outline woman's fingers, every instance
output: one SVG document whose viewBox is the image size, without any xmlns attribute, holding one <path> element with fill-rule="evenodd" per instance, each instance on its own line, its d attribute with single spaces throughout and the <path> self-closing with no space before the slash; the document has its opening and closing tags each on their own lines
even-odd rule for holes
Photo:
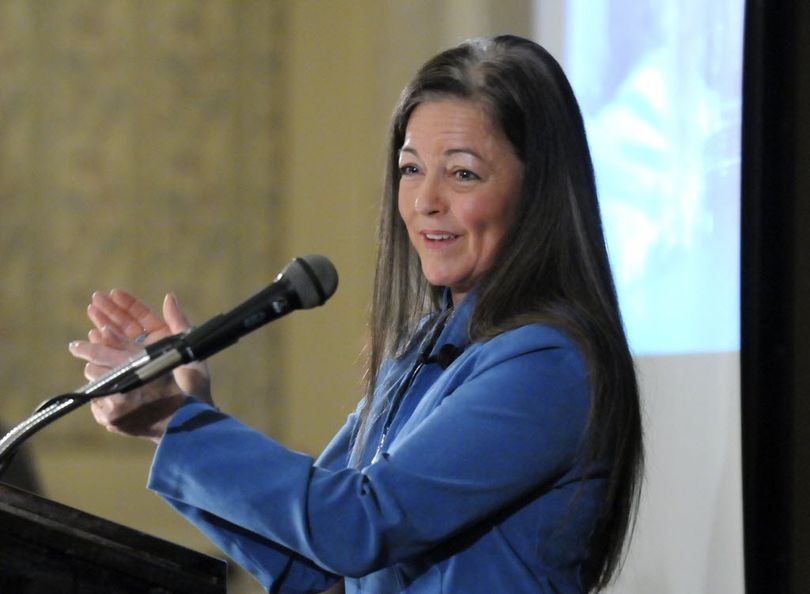
<svg viewBox="0 0 810 594">
<path fill-rule="evenodd" d="M 93 379 L 105 371 L 124 364 L 139 348 L 125 337 L 119 334 L 110 327 L 106 326 L 100 331 L 96 330 L 89 333 L 90 341 L 74 341 L 69 344 L 69 350 L 73 356 L 86 361 L 88 365 L 85 370 L 85 376 L 89 379 Z"/>
<path fill-rule="evenodd" d="M 88 333 L 88 340 L 93 343 L 97 343 L 102 342 L 102 334 L 100 330 L 96 328 L 92 328 Z"/>
<path fill-rule="evenodd" d="M 115 289 L 108 294 L 99 292 L 94 293 L 87 311 L 93 325 L 84 341 L 74 341 L 69 344 L 69 350 L 74 357 L 85 361 L 84 376 L 91 381 L 128 362 L 134 354 L 142 350 L 144 345 L 135 339 L 145 334 L 149 335 L 143 344 L 150 344 L 172 333 L 186 331 L 190 325 L 170 293 L 164 301 L 163 309 L 166 321 L 135 297 L 123 290 Z M 210 401 L 210 392 L 207 368 L 202 362 L 175 370 L 179 383 L 168 374 L 124 395 L 120 394 L 94 399 L 91 406 L 96 421 L 111 431 L 159 441 L 170 419 L 186 397 L 187 388 Z"/>
<path fill-rule="evenodd" d="M 198 362 L 182 366 L 175 369 L 173 374 L 176 382 L 183 392 L 196 397 L 206 402 L 213 403 L 211 392 L 210 379 L 210 373 L 206 362 Z"/>
<path fill-rule="evenodd" d="M 119 289 L 115 289 L 108 294 L 101 292 L 94 293 L 88 311 L 88 316 L 96 327 L 100 329 L 106 326 L 110 326 L 120 333 L 133 340 L 142 335 L 156 333 L 164 335 L 167 333 L 167 327 L 163 320 L 143 303 L 125 291 Z"/>
<path fill-rule="evenodd" d="M 101 292 L 95 292 L 92 296 L 91 303 L 88 308 L 88 316 L 97 328 L 101 329 L 105 327 L 113 327 L 121 334 L 133 339 L 140 335 L 144 332 L 144 327 L 124 309 L 120 307 L 113 301 L 109 295 Z"/>
<path fill-rule="evenodd" d="M 133 320 L 140 329 L 152 333 L 159 331 L 165 328 L 166 324 L 164 320 L 146 305 L 128 292 L 120 289 L 113 289 L 110 293 L 110 297 L 111 301 L 128 315 L 129 319 Z"/>
<path fill-rule="evenodd" d="M 103 294 L 94 293 L 90 303 L 87 308 L 87 314 L 96 329 L 100 330 L 107 326 L 111 327 L 116 325 L 116 330 L 120 333 L 124 333 L 123 329 L 118 326 L 99 304 L 104 299 Z"/>
<path fill-rule="evenodd" d="M 161 338 L 169 333 L 177 333 L 187 330 L 191 325 L 179 307 L 175 296 L 171 293 L 167 294 L 163 304 L 163 319 L 142 302 L 126 291 L 119 289 L 114 289 L 108 294 L 99 291 L 93 294 L 91 303 L 88 307 L 88 316 L 98 331 L 108 326 L 116 332 L 134 340 L 144 334 L 159 334 L 156 338 Z"/>
<path fill-rule="evenodd" d="M 149 438 L 158 442 L 164 433 L 170 419 L 186 398 L 170 381 L 164 381 L 155 386 L 147 386 L 124 395 L 116 395 L 98 398 L 91 401 L 91 411 L 96 421 L 110 431 L 132 436 Z"/>
<path fill-rule="evenodd" d="M 189 329 L 191 325 L 179 306 L 176 297 L 172 292 L 165 296 L 163 304 L 163 316 L 172 334 L 183 332 Z"/>
<path fill-rule="evenodd" d="M 91 347 L 100 346 L 81 341 L 76 341 L 69 344 L 69 350 L 74 357 L 84 360 L 86 363 L 84 370 L 84 376 L 89 380 L 94 380 L 110 370 L 124 364 L 129 358 L 129 354 L 124 352 L 118 351 L 116 356 L 110 356 L 107 352 L 100 353 Z"/>
<path fill-rule="evenodd" d="M 105 326 L 100 330 L 101 342 L 105 345 L 121 351 L 127 350 L 131 352 L 136 352 L 141 349 L 134 344 L 127 336 L 120 333 L 117 330 L 110 326 Z"/>
<path fill-rule="evenodd" d="M 195 396 L 207 402 L 212 402 L 210 386 L 210 373 L 207 365 L 204 361 L 193 363 L 179 367 L 174 372 L 175 381 L 184 392 Z M 163 315 L 172 334 L 184 332 L 192 326 L 180 308 L 174 293 L 168 293 L 165 298 L 163 304 Z"/>
<path fill-rule="evenodd" d="M 137 343 L 121 334 L 111 326 L 103 326 L 102 329 L 92 328 L 88 333 L 88 341 L 92 343 L 102 343 L 111 346 L 115 346 L 121 349 L 126 349 L 135 352 L 140 348 L 136 347 Z"/>
<path fill-rule="evenodd" d="M 104 366 L 97 365 L 92 363 L 87 363 L 84 368 L 84 372 L 83 373 L 85 378 L 90 381 L 94 381 L 109 371 L 111 368 Z"/>
</svg>

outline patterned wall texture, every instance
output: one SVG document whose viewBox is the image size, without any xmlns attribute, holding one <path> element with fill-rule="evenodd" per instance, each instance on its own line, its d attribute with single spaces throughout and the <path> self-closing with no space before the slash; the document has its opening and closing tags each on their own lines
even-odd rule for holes
<svg viewBox="0 0 810 594">
<path fill-rule="evenodd" d="M 0 0 L 0 361 L 0 417 L 7 426 L 21 420 L 41 399 L 82 386 L 81 365 L 67 354 L 67 341 L 83 336 L 89 326 L 83 312 L 93 290 L 124 286 L 158 307 L 165 291 L 172 290 L 197 322 L 229 308 L 265 285 L 284 263 L 282 205 L 284 126 L 280 115 L 284 99 L 282 53 L 286 28 L 282 3 L 259 0 Z M 278 432 L 282 409 L 274 388 L 281 336 L 271 328 L 255 335 L 213 360 L 218 390 L 220 404 L 265 431 Z M 104 436 L 79 410 L 33 439 L 89 442 Z"/>
</svg>

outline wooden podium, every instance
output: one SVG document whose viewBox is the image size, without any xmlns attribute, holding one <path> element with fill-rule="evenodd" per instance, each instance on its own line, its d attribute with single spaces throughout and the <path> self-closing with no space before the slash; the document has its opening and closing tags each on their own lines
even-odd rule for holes
<svg viewBox="0 0 810 594">
<path fill-rule="evenodd" d="M 226 590 L 226 566 L 225 562 L 48 500 L 0 483 L 0 594 L 223 594 Z"/>
</svg>

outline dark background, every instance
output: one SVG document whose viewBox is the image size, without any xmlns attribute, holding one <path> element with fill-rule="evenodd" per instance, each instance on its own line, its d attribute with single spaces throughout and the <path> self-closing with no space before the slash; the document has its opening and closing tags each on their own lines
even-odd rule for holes
<svg viewBox="0 0 810 594">
<path fill-rule="evenodd" d="M 742 380 L 743 489 L 745 525 L 746 594 L 806 593 L 810 576 L 810 388 L 810 45 L 810 4 L 807 0 L 749 1 L 746 7 L 744 81 L 742 185 L 742 339 L 741 358 Z"/>
</svg>

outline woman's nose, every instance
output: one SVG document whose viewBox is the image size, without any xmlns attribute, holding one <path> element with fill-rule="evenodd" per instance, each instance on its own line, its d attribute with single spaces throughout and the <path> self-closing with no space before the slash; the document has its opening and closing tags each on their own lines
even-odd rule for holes
<svg viewBox="0 0 810 594">
<path fill-rule="evenodd" d="M 427 215 L 439 213 L 445 208 L 445 199 L 441 182 L 434 176 L 428 175 L 425 178 L 417 194 L 415 202 L 415 210 L 420 214 Z"/>
</svg>

